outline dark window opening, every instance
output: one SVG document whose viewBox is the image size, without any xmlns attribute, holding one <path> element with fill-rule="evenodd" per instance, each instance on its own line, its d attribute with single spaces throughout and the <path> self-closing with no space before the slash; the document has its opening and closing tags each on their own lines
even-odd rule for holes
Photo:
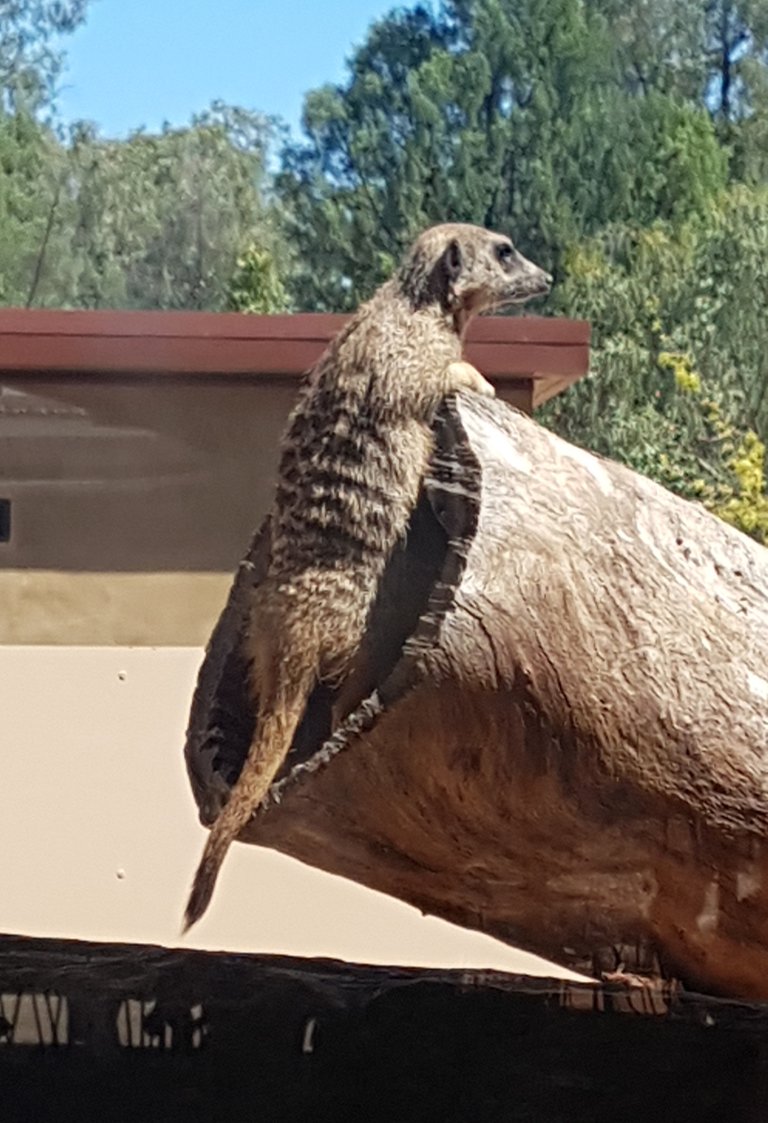
<svg viewBox="0 0 768 1123">
<path fill-rule="evenodd" d="M 0 543 L 6 543 L 10 541 L 11 533 L 11 500 L 6 498 L 0 498 Z"/>
</svg>

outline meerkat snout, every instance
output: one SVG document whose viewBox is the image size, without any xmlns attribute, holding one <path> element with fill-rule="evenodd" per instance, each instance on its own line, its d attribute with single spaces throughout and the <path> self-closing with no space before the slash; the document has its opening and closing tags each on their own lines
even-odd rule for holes
<svg viewBox="0 0 768 1123">
<path fill-rule="evenodd" d="M 553 276 L 526 258 L 509 242 L 502 242 L 497 246 L 496 254 L 503 268 L 507 271 L 512 287 L 511 303 L 541 295 L 546 295 L 551 289 L 553 282 Z"/>
</svg>

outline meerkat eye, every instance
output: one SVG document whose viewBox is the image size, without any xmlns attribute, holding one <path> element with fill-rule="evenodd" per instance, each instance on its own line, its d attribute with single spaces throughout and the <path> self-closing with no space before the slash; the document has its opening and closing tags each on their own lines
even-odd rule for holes
<svg viewBox="0 0 768 1123">
<path fill-rule="evenodd" d="M 503 264 L 508 263 L 512 258 L 514 254 L 514 248 L 512 244 L 508 242 L 498 243 L 495 248 L 497 259 Z"/>
</svg>

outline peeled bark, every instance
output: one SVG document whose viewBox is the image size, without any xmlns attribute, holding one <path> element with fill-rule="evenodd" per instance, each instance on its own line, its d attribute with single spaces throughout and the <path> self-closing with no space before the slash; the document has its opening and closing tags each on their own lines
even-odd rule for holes
<svg viewBox="0 0 768 1123">
<path fill-rule="evenodd" d="M 435 427 L 439 447 L 405 549 L 393 561 L 372 615 L 367 647 L 375 690 L 329 739 L 329 699 L 317 690 L 284 773 L 242 837 L 405 899 L 423 909 L 577 968 L 660 970 L 700 990 L 768 999 L 768 731 L 768 552 L 705 512 L 626 469 L 577 449 L 500 403 L 461 397 L 447 402 Z M 266 523 L 238 577 L 206 657 L 194 702 L 186 751 L 192 785 L 205 822 L 208 795 L 216 785 L 232 784 L 243 758 L 254 719 L 239 642 L 248 587 L 260 578 L 270 539 Z"/>
</svg>

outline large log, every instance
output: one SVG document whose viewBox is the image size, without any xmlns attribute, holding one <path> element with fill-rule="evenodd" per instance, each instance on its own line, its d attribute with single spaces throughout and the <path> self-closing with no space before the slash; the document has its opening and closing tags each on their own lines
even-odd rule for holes
<svg viewBox="0 0 768 1123">
<path fill-rule="evenodd" d="M 461 397 L 447 402 L 436 424 L 438 451 L 406 545 L 389 570 L 370 624 L 365 701 L 329 739 L 328 698 L 316 692 L 286 768 L 243 836 L 407 900 L 423 909 L 577 968 L 658 970 L 698 989 L 747 998 L 768 998 L 768 733 L 768 552 L 721 522 L 631 471 L 575 448 L 503 404 Z M 237 776 L 254 720 L 240 647 L 244 601 L 262 569 L 270 534 L 265 524 L 235 582 L 228 606 L 210 644 L 193 705 L 186 751 L 191 780 L 204 822 L 212 816 L 211 793 Z"/>
</svg>

